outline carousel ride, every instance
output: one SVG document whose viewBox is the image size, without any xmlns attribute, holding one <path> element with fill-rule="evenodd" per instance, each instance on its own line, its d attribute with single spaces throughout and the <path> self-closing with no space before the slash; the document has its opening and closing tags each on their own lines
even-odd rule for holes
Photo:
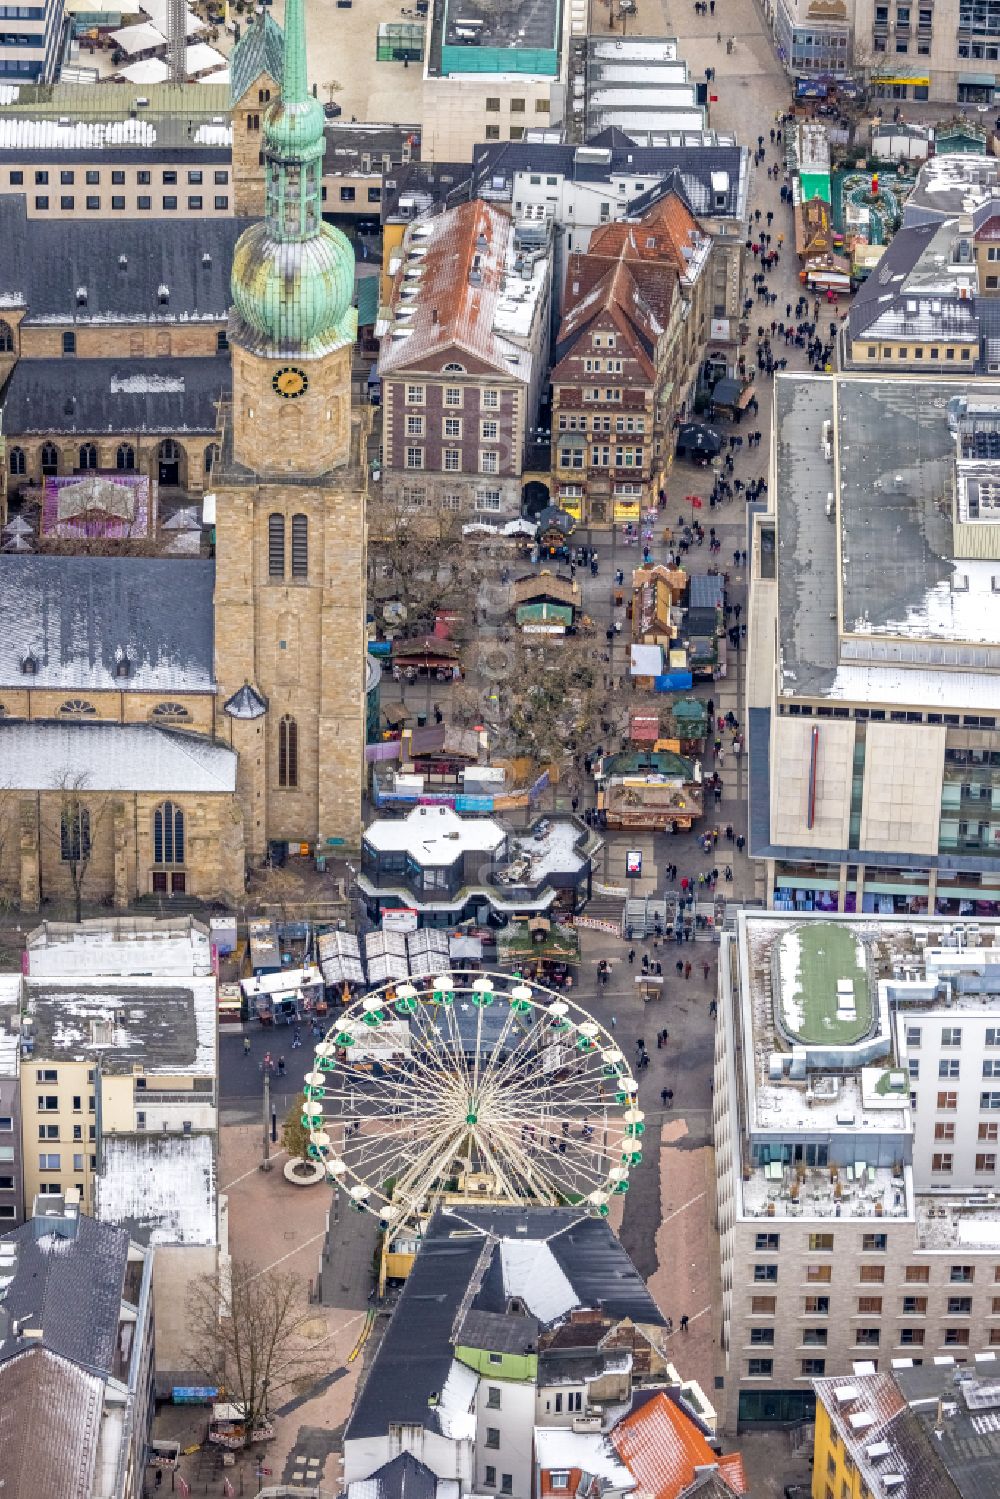
<svg viewBox="0 0 1000 1499">
<path fill-rule="evenodd" d="M 315 1050 L 314 1068 L 305 1077 L 302 1122 L 309 1133 L 308 1153 L 357 1211 L 372 1213 L 388 1236 L 419 1227 L 439 1201 L 521 1205 L 572 1205 L 605 1217 L 613 1197 L 628 1191 L 630 1172 L 642 1159 L 643 1114 L 637 1107 L 638 1085 L 613 1036 L 578 1005 L 550 989 L 509 974 L 451 971 L 427 980 L 382 985 L 345 1006 Z"/>
</svg>

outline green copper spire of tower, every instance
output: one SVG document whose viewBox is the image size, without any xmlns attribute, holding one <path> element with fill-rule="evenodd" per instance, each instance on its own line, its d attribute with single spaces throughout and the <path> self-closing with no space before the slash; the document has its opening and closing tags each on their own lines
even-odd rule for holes
<svg viewBox="0 0 1000 1499">
<path fill-rule="evenodd" d="M 231 288 L 236 314 L 235 341 L 267 355 L 317 357 L 355 339 L 357 314 L 353 308 L 354 254 L 347 237 L 322 220 L 321 176 L 325 142 L 323 109 L 309 91 L 303 0 L 286 0 L 283 80 L 280 96 L 269 105 L 263 124 L 266 188 L 265 220 L 242 234 L 234 253 Z"/>
</svg>

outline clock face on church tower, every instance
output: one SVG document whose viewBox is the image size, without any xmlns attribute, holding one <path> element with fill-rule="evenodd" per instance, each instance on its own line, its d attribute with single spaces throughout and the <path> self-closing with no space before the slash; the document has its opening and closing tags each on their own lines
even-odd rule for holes
<svg viewBox="0 0 1000 1499">
<path fill-rule="evenodd" d="M 272 387 L 275 393 L 285 399 L 294 399 L 305 393 L 308 388 L 308 378 L 305 372 L 295 366 L 286 366 L 276 371 L 272 378 Z"/>
</svg>

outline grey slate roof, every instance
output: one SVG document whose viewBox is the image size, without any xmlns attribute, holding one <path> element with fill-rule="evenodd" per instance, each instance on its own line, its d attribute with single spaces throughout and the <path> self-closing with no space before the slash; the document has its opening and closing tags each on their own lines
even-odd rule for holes
<svg viewBox="0 0 1000 1499">
<path fill-rule="evenodd" d="M 0 688 L 29 686 L 89 690 L 214 692 L 214 565 L 210 560 L 56 555 L 0 555 L 0 609 L 5 623 L 0 635 Z M 121 653 L 127 655 L 131 667 L 126 678 L 116 675 Z M 37 668 L 29 678 L 22 674 L 22 662 L 30 653 Z"/>
<path fill-rule="evenodd" d="M 0 1490 L 13 1496 L 30 1494 L 33 1499 L 91 1499 L 96 1466 L 103 1397 L 103 1381 L 43 1347 L 30 1347 L 0 1365 Z"/>
<path fill-rule="evenodd" d="M 264 9 L 258 21 L 249 25 L 233 49 L 229 60 L 231 102 L 236 104 L 260 75 L 266 73 L 280 85 L 283 76 L 284 38 L 282 30 L 274 20 L 269 10 Z"/>
<path fill-rule="evenodd" d="M 438 1481 L 435 1474 L 409 1452 L 402 1452 L 396 1457 L 381 1466 L 367 1479 L 349 1485 L 349 1499 L 435 1499 Z"/>
<path fill-rule="evenodd" d="M 233 719 L 252 720 L 263 716 L 267 710 L 267 702 L 248 681 L 224 703 L 224 711 Z"/>
<path fill-rule="evenodd" d="M 127 361 L 110 359 L 21 359 L 9 378 L 3 403 L 3 426 L 9 441 L 19 435 L 64 434 L 83 436 L 130 433 L 174 435 L 197 434 L 214 439 L 218 426 L 218 403 L 230 395 L 230 363 L 226 356 Z"/>
<path fill-rule="evenodd" d="M 11 1336 L 11 1324 L 17 1319 L 42 1330 L 42 1338 L 33 1341 L 32 1346 L 45 1348 L 97 1376 L 107 1379 L 114 1369 L 120 1308 L 125 1282 L 129 1240 L 127 1231 L 80 1215 L 72 1238 L 63 1236 L 43 1218 L 33 1218 L 5 1238 L 16 1248 L 16 1269 L 0 1300 L 7 1334 L 0 1343 L 0 1366 L 25 1349 L 24 1340 Z"/>
<path fill-rule="evenodd" d="M 235 791 L 237 756 L 231 749 L 191 732 L 161 728 L 151 723 L 121 724 L 107 721 L 45 720 L 22 721 L 0 717 L 0 761 L 6 786 L 20 790 L 43 791 L 57 789 L 68 773 L 88 792 L 147 792 L 161 794 L 228 794 Z"/>
<path fill-rule="evenodd" d="M 545 1242 L 583 1307 L 599 1307 L 613 1317 L 662 1326 L 663 1318 L 627 1254 L 603 1219 L 588 1217 L 571 1208 L 470 1208 L 437 1211 L 428 1228 L 414 1265 L 344 1432 L 347 1441 L 383 1434 L 390 1423 L 425 1425 L 436 1420 L 430 1397 L 441 1393 L 452 1362 L 454 1340 L 461 1327 L 470 1333 L 469 1313 L 491 1313 L 501 1318 L 504 1341 L 510 1342 L 508 1297 L 501 1260 L 501 1240 Z M 527 1342 L 537 1332 L 539 1323 L 531 1315 L 523 1319 Z"/>
<path fill-rule="evenodd" d="M 163 326 L 196 320 L 225 321 L 228 315 L 230 270 L 235 242 L 252 220 L 233 218 L 91 219 L 27 220 L 24 196 L 0 196 L 0 243 L 5 247 L 0 263 L 0 306 L 27 306 L 26 323 L 69 320 L 80 325 L 146 318 Z M 168 288 L 169 303 L 159 303 L 160 286 Z M 77 305 L 77 291 L 86 288 L 86 306 Z M 210 183 L 200 191 L 212 191 Z"/>
</svg>

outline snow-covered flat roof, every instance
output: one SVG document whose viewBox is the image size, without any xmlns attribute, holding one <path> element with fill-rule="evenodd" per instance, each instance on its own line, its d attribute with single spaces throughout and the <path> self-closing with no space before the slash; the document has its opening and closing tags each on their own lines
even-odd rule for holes
<svg viewBox="0 0 1000 1499">
<path fill-rule="evenodd" d="M 148 1075 L 216 1077 L 216 977 L 174 979 L 132 975 L 104 979 L 52 978 L 27 980 L 27 1022 L 25 1034 L 35 1039 L 34 1056 L 77 1060 L 101 1056 L 103 1069 L 110 1072 L 130 1072 L 136 1064 Z"/>
<path fill-rule="evenodd" d="M 502 826 L 491 818 L 463 818 L 449 807 L 429 805 L 416 807 L 403 819 L 378 819 L 369 826 L 364 835 L 366 843 L 377 853 L 403 852 L 422 866 L 450 866 L 468 852 L 494 853 L 504 841 L 506 834 Z"/>
<path fill-rule="evenodd" d="M 216 1164 L 214 1140 L 208 1133 L 185 1135 L 161 1135 L 143 1136 L 107 1135 L 104 1140 L 102 1172 L 97 1180 L 96 1216 L 102 1221 L 126 1228 L 132 1238 L 144 1244 L 214 1245 L 217 1241 Z"/>
</svg>

